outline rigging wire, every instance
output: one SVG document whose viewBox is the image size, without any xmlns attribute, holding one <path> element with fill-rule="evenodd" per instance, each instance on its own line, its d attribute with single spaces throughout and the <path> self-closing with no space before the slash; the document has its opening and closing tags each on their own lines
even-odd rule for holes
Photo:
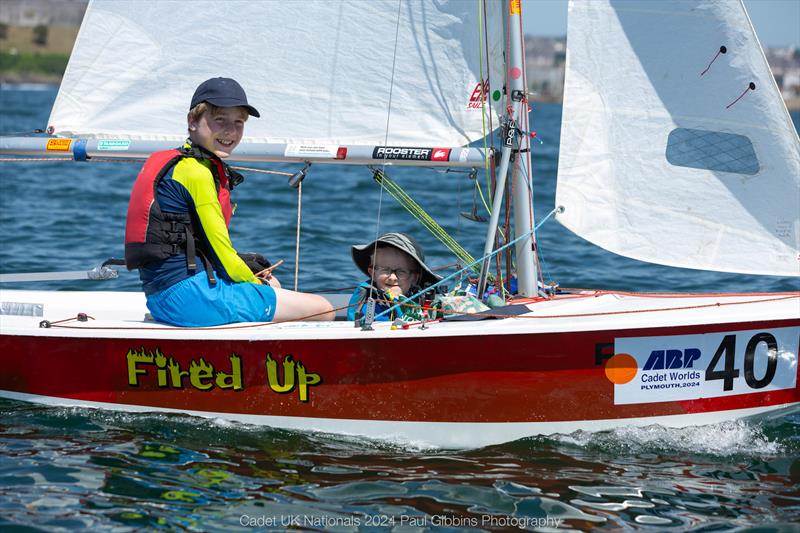
<svg viewBox="0 0 800 533">
<path fill-rule="evenodd" d="M 483 144 L 485 157 L 484 162 L 484 169 L 487 177 L 489 173 L 490 161 L 487 139 L 486 114 L 486 105 L 491 89 L 491 82 L 489 69 L 488 30 L 486 26 L 486 2 L 482 1 L 478 5 L 479 68 L 480 78 L 480 96 L 483 140 Z M 491 208 L 484 198 L 477 179 L 475 185 L 481 194 L 482 201 L 487 212 L 491 215 Z M 489 105 L 489 131 L 491 131 L 492 122 L 491 117 L 491 105 Z M 484 81 L 484 53 L 486 56 L 487 72 Z M 494 149 L 494 139 L 491 138 L 492 149 Z M 487 178 L 487 189 L 489 180 Z"/>
<path fill-rule="evenodd" d="M 478 12 L 480 53 L 481 94 L 482 127 L 485 158 L 484 168 L 487 178 L 488 197 L 492 200 L 496 184 L 495 167 L 489 164 L 491 160 L 487 146 L 487 137 L 490 137 L 491 147 L 494 152 L 494 135 L 490 135 L 493 130 L 491 96 L 492 92 L 491 85 L 491 78 L 489 54 L 488 32 L 486 10 L 486 2 L 484 1 L 479 4 Z M 502 271 L 502 256 L 496 255 L 496 275 L 494 281 L 498 291 L 502 294 L 504 290 Z M 477 180 L 475 186 L 480 194 L 481 200 L 487 212 L 491 217 L 492 209 L 484 196 Z M 499 245 L 500 240 L 504 241 L 508 232 L 508 223 L 505 230 L 498 228 L 500 235 L 495 234 L 495 247 Z M 484 81 L 483 62 L 485 54 L 487 70 Z M 487 107 L 489 118 L 489 132 L 487 132 L 486 123 Z M 508 209 L 508 199 L 506 203 Z"/>
<path fill-rule="evenodd" d="M 484 162 L 484 169 L 486 177 L 487 195 L 485 196 L 478 179 L 475 180 L 474 186 L 487 213 L 491 216 L 492 208 L 490 204 L 492 196 L 492 188 L 495 178 L 495 167 L 492 163 L 494 156 L 490 157 L 488 147 L 491 147 L 491 153 L 495 153 L 495 142 L 494 135 L 489 134 L 494 131 L 493 122 L 492 104 L 487 105 L 492 91 L 492 81 L 490 69 L 487 67 L 484 81 L 484 57 L 489 66 L 489 53 L 488 32 L 486 10 L 486 1 L 478 2 L 479 67 L 481 87 L 481 104 L 483 143 L 485 157 Z M 489 120 L 488 131 L 486 126 L 487 107 Z"/>
<path fill-rule="evenodd" d="M 553 280 L 549 273 L 549 270 L 546 265 L 545 260 L 543 255 L 537 245 L 535 256 L 537 263 L 541 268 L 539 268 L 539 277 L 542 284 L 544 287 L 544 272 L 548 271 L 547 277 L 550 281 L 550 285 L 558 285 Z M 546 216 L 535 225 L 533 235 L 535 236 L 542 225 L 555 214 L 561 213 L 565 210 L 562 206 L 558 206 L 550 211 Z"/>
<path fill-rule="evenodd" d="M 294 291 L 297 292 L 298 290 L 299 265 L 300 257 L 299 255 L 300 251 L 300 241 L 301 221 L 302 199 L 302 193 L 303 181 L 298 181 L 297 211 L 296 245 L 295 256 L 294 285 Z"/>
<path fill-rule="evenodd" d="M 483 29 L 484 33 L 487 37 L 484 43 L 484 48 L 483 52 L 485 53 L 487 65 L 490 65 L 489 56 L 488 29 L 487 25 L 486 6 L 486 1 L 482 2 L 483 8 Z M 492 81 L 490 69 L 487 69 L 487 82 L 488 91 L 486 101 L 490 102 L 490 98 L 492 94 Z M 494 132 L 493 119 L 493 108 L 489 102 L 488 108 L 489 118 L 489 132 Z M 493 134 L 490 137 L 490 145 L 494 154 L 495 140 Z M 487 138 L 484 135 L 484 140 Z M 489 154 L 486 150 L 485 153 Z"/>
<path fill-rule="evenodd" d="M 527 171 L 524 177 L 524 181 L 527 186 L 528 198 L 527 206 L 528 214 L 528 227 L 534 227 L 535 220 L 534 216 L 533 199 L 533 176 L 532 153 L 533 143 L 531 142 L 530 109 L 528 95 L 527 70 L 522 68 L 523 96 L 521 104 L 524 106 L 522 115 L 521 125 L 523 134 L 520 136 L 525 138 L 525 146 L 520 142 L 520 156 L 525 157 L 527 164 Z M 536 264 L 538 276 L 538 281 L 544 283 L 544 279 L 539 257 L 538 241 L 536 231 L 532 235 L 533 259 Z M 523 27 L 522 24 L 521 4 L 518 19 L 518 23 L 519 27 L 521 59 L 523 67 L 526 64 Z M 554 209 L 542 222 L 559 210 Z"/>
<path fill-rule="evenodd" d="M 475 184 L 485 210 L 491 216 L 492 209 L 491 202 L 495 181 L 496 166 L 492 164 L 494 157 L 490 157 L 487 147 L 487 140 L 493 154 L 496 152 L 493 122 L 493 110 L 490 100 L 492 92 L 492 86 L 491 69 L 487 67 L 485 85 L 483 79 L 484 75 L 483 68 L 484 56 L 487 65 L 490 65 L 489 42 L 487 21 L 486 0 L 479 3 L 479 35 L 480 51 L 479 55 L 481 79 L 482 85 L 481 89 L 483 93 L 481 100 L 483 143 L 485 156 L 484 167 L 486 177 L 487 195 L 484 194 L 477 179 Z M 488 132 L 485 120 L 488 107 L 489 123 Z"/>
<path fill-rule="evenodd" d="M 0 163 L 28 162 L 59 162 L 74 161 L 73 157 L 44 157 L 26 158 L 0 158 Z"/>
<path fill-rule="evenodd" d="M 382 170 L 376 169 L 372 178 L 377 182 L 411 214 L 459 259 L 464 262 L 469 263 L 474 262 L 474 258 L 439 224 L 414 200 L 394 181 L 387 176 Z"/>
<path fill-rule="evenodd" d="M 397 49 L 399 38 L 399 33 L 402 1 L 398 0 L 398 5 L 395 36 L 390 79 L 385 133 L 384 146 L 388 146 L 388 140 L 391 112 L 393 92 L 397 58 Z M 382 184 L 381 187 L 378 204 L 374 244 L 372 255 L 374 259 L 377 249 L 377 240 L 380 235 L 380 226 L 382 203 L 384 188 Z M 374 269 L 370 277 L 370 284 L 374 286 L 375 282 Z M 382 170 L 385 171 L 387 160 L 385 154 L 382 164 Z"/>
<path fill-rule="evenodd" d="M 456 237 L 461 239 L 461 225 L 462 221 L 461 210 L 461 180 L 457 178 L 457 189 L 456 198 L 457 202 L 456 219 Z M 473 196 L 473 211 L 476 211 L 475 202 Z"/>
<path fill-rule="evenodd" d="M 518 157 L 512 160 L 509 170 L 511 179 L 506 179 L 504 192 L 496 191 L 495 194 L 505 194 L 505 222 L 499 236 L 495 234 L 495 247 L 511 238 L 511 229 L 510 218 L 513 199 L 513 190 L 516 173 L 519 163 Z M 506 125 L 511 128 L 511 123 L 510 119 L 513 118 L 513 105 L 510 99 L 511 95 L 508 87 L 509 73 L 508 69 L 511 56 L 511 40 L 510 31 L 507 31 L 507 35 L 505 53 L 505 76 L 506 82 L 505 89 L 505 102 L 507 113 L 509 120 Z M 507 273 L 507 278 L 511 280 L 512 251 L 510 247 L 506 249 L 505 257 Z M 502 255 L 498 254 L 495 256 L 497 277 L 499 281 L 502 279 Z M 507 17 L 506 28 L 510 27 L 511 9 L 507 13 Z M 495 284 L 499 292 L 504 289 L 502 281 Z M 512 146 L 512 159 L 514 155 Z M 501 235 L 503 240 L 499 240 Z"/>
<path fill-rule="evenodd" d="M 261 173 L 269 174 L 274 175 L 278 175 L 290 177 L 294 175 L 294 173 L 255 168 L 250 167 L 234 166 L 230 166 L 235 170 L 240 170 Z"/>
</svg>

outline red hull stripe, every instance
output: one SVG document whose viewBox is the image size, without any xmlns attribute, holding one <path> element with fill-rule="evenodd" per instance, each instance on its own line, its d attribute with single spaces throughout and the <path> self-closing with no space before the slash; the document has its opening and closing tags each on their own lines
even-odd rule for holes
<svg viewBox="0 0 800 533">
<path fill-rule="evenodd" d="M 197 411 L 280 416 L 372 420 L 470 422 L 537 422 L 615 419 L 676 415 L 800 403 L 798 388 L 688 400 L 617 405 L 614 399 L 614 386 L 605 375 L 604 364 L 615 338 L 709 333 L 800 325 L 797 319 L 763 324 L 753 323 L 611 331 L 391 339 L 292 340 L 283 341 L 83 339 L 28 336 L 0 336 L 0 390 L 71 399 Z"/>
</svg>

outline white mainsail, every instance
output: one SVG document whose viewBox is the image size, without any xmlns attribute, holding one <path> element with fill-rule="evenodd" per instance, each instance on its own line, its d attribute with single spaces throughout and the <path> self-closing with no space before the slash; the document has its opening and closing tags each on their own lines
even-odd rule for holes
<svg viewBox="0 0 800 533">
<path fill-rule="evenodd" d="M 49 120 L 50 131 L 56 135 L 179 141 L 185 137 L 187 105 L 197 84 L 212 76 L 234 77 L 245 87 L 249 100 L 263 115 L 247 122 L 245 142 L 421 146 L 463 146 L 485 135 L 480 99 L 481 73 L 498 89 L 502 89 L 503 18 L 499 9 L 487 9 L 485 22 L 481 3 L 457 0 L 285 1 L 203 1 L 139 0 L 135 1 L 94 0 L 88 8 Z M 481 59 L 480 28 L 485 24 L 488 35 L 488 58 Z"/>
<path fill-rule="evenodd" d="M 800 276 L 800 143 L 743 5 L 739 0 L 643 1 L 594 0 L 569 3 L 568 47 L 556 205 L 565 207 L 557 220 L 578 235 L 610 251 L 636 259 L 673 266 L 731 272 Z"/>
</svg>

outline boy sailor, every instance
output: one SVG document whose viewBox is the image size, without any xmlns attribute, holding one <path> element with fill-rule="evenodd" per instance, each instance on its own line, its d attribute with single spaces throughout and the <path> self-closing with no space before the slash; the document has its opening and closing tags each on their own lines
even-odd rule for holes
<svg viewBox="0 0 800 533">
<path fill-rule="evenodd" d="M 254 322 L 280 320 L 332 320 L 334 316 L 330 302 L 319 296 L 281 289 L 276 279 L 258 279 L 234 248 L 227 230 L 233 211 L 229 192 L 244 179 L 224 162 L 241 141 L 248 116 L 260 117 L 259 112 L 248 103 L 245 92 L 235 80 L 221 77 L 207 80 L 199 85 L 192 98 L 187 118 L 189 138 L 181 148 L 152 154 L 141 170 L 134 185 L 128 210 L 125 243 L 125 258 L 128 269 L 138 268 L 148 308 L 154 319 L 171 325 L 192 327 L 211 326 L 243 321 Z"/>
</svg>

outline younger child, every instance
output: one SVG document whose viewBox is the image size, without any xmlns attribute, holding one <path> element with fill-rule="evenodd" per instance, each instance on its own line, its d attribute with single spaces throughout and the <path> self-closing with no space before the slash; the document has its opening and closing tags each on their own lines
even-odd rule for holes
<svg viewBox="0 0 800 533">
<path fill-rule="evenodd" d="M 412 314 L 419 315 L 420 298 L 412 301 L 408 298 L 421 290 L 441 280 L 424 262 L 424 252 L 418 243 L 411 237 L 403 233 L 385 233 L 372 243 L 352 246 L 352 257 L 357 267 L 369 277 L 355 289 L 351 298 L 348 313 L 348 319 L 353 320 L 363 317 L 366 312 L 367 299 L 371 297 L 376 300 L 375 314 L 377 315 L 399 302 L 412 305 L 398 307 L 390 313 L 377 320 L 391 320 Z"/>
</svg>

